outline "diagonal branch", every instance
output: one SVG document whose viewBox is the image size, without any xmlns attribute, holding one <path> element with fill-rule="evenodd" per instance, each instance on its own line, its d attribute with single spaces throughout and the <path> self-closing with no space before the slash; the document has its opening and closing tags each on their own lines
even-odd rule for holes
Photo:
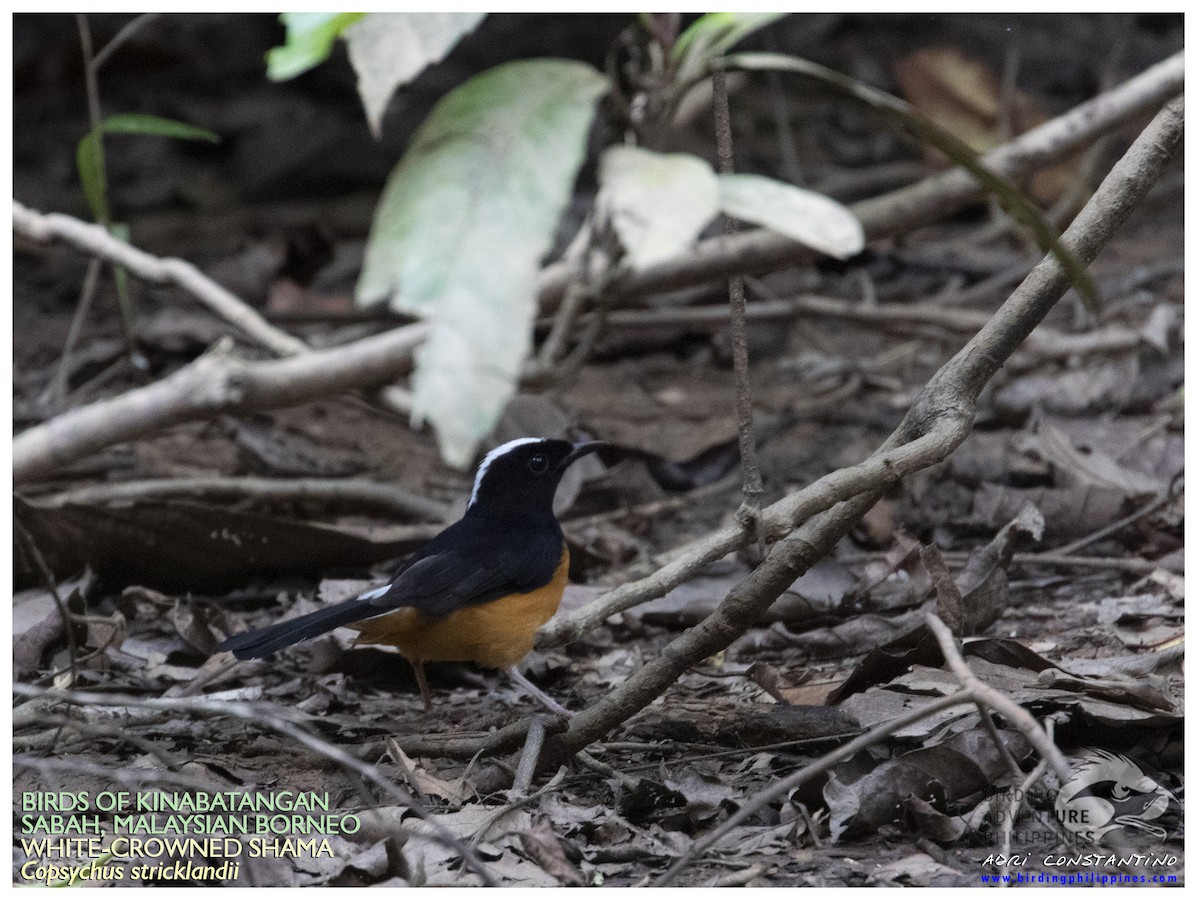
<svg viewBox="0 0 1200 900">
<path fill-rule="evenodd" d="M 42 214 L 14 200 L 13 205 L 13 226 L 16 233 L 41 243 L 61 241 L 115 265 L 122 266 L 143 280 L 158 285 L 173 285 L 186 291 L 218 316 L 232 324 L 254 341 L 279 356 L 289 356 L 306 352 L 309 348 L 305 342 L 273 326 L 241 299 L 206 275 L 193 264 L 179 258 L 163 258 L 152 255 L 113 235 L 103 227 L 60 213 Z"/>
<path fill-rule="evenodd" d="M 929 381 L 896 431 L 875 454 L 858 466 L 832 474 L 764 511 L 775 525 L 780 522 L 779 508 L 808 511 L 795 521 L 800 528 L 776 546 L 766 560 L 732 591 L 704 621 L 683 633 L 597 704 L 575 715 L 559 743 L 568 753 L 582 749 L 637 713 L 665 691 L 689 667 L 723 649 L 745 632 L 794 580 L 831 549 L 899 478 L 945 459 L 969 433 L 979 394 L 990 378 L 1067 289 L 1070 278 L 1056 258 L 1048 255 L 997 311 L 988 324 Z M 1160 111 L 1109 174 L 1062 239 L 1084 262 L 1091 262 L 1150 189 L 1181 143 L 1184 120 L 1184 100 L 1180 96 Z M 676 565 L 668 579 L 663 571 L 606 595 L 568 622 L 592 616 L 606 617 L 605 601 L 622 592 L 653 594 L 674 578 L 685 578 L 684 566 Z M 691 554 L 694 559 L 747 539 L 735 524 L 703 540 Z"/>
<path fill-rule="evenodd" d="M 914 436 L 934 434 L 953 420 L 969 420 L 974 414 L 974 402 L 985 385 L 1070 286 L 1069 275 L 1049 256 L 1034 269 L 975 337 L 929 381 L 895 434 L 881 450 L 858 465 L 834 472 L 763 509 L 763 528 L 768 539 L 780 538 L 815 514 L 882 483 L 897 467 L 896 448 Z M 1086 264 L 1092 261 L 1152 186 L 1182 139 L 1183 101 L 1181 96 L 1164 108 L 1114 168 L 1062 239 Z M 569 641 L 616 613 L 658 597 L 687 580 L 703 566 L 745 545 L 747 538 L 739 524 L 733 524 L 691 543 L 672 561 L 650 576 L 609 591 L 568 617 L 553 621 L 541 630 L 539 647 Z"/>
</svg>

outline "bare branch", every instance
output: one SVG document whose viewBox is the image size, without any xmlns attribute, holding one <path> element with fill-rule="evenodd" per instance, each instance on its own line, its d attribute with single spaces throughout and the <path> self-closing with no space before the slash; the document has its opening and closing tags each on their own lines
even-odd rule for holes
<svg viewBox="0 0 1200 900">
<path fill-rule="evenodd" d="M 753 433 L 753 406 L 750 384 L 746 319 L 745 285 L 739 274 L 731 273 L 728 279 L 730 337 L 735 379 L 735 390 L 740 460 L 743 479 L 743 498 L 740 514 L 745 524 L 752 526 L 758 541 L 762 545 L 761 514 L 762 480 L 758 465 Z M 725 72 L 718 68 L 713 75 L 713 95 L 719 173 L 728 175 L 734 173 L 732 133 Z M 726 240 L 733 236 L 735 229 L 733 218 L 723 213 L 723 236 Z"/>
<path fill-rule="evenodd" d="M 197 477 L 172 479 L 155 479 L 94 485 L 36 498 L 39 505 L 93 504 L 139 500 L 148 498 L 204 496 L 231 499 L 247 499 L 259 501 L 318 502 L 330 505 L 370 510 L 404 518 L 417 517 L 434 522 L 444 522 L 450 514 L 449 506 L 389 484 L 356 478 L 326 479 L 304 478 L 297 479 L 240 477 Z"/>
<path fill-rule="evenodd" d="M 13 205 L 13 224 L 15 232 L 40 243 L 61 241 L 113 264 L 124 267 L 137 277 L 153 284 L 176 286 L 186 291 L 223 319 L 231 323 L 255 342 L 280 356 L 289 356 L 305 352 L 309 349 L 305 342 L 273 326 L 242 300 L 214 281 L 189 262 L 176 258 L 161 258 L 148 253 L 112 235 L 102 226 L 88 223 L 74 217 L 57 213 L 42 214 L 14 200 Z"/>
<path fill-rule="evenodd" d="M 159 382 L 73 410 L 19 434 L 13 439 L 13 470 L 15 483 L 34 481 L 67 464 L 106 447 L 186 421 L 210 418 L 223 412 L 243 412 L 296 405 L 336 393 L 386 382 L 408 370 L 413 348 L 425 337 L 425 325 L 407 326 L 341 346 L 280 360 L 251 362 L 232 356 L 228 340 L 192 363 Z"/>
</svg>

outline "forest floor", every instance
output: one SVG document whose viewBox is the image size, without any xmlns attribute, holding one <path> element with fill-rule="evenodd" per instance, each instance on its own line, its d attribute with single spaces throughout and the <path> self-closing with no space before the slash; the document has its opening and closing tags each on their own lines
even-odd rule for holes
<svg viewBox="0 0 1200 900">
<path fill-rule="evenodd" d="M 1174 804 L 1155 826 L 1122 833 L 1150 862 L 1042 865 L 1083 851 L 1054 820 L 1054 796 L 1038 789 L 1011 811 L 1012 761 L 1028 773 L 1038 756 L 1001 717 L 996 741 L 973 706 L 924 719 L 761 808 L 677 877 L 685 885 L 971 885 L 994 873 L 1008 820 L 1016 873 L 1183 875 L 1179 801 L 1183 774 L 1183 165 L 1179 158 L 1091 269 L 1104 301 L 1097 316 L 1072 292 L 984 392 L 973 433 L 947 462 L 903 481 L 751 629 L 581 756 L 550 765 L 514 789 L 522 751 L 459 758 L 437 751 L 440 737 L 478 737 L 541 713 L 496 673 L 448 663 L 428 667 L 435 707 L 426 713 L 406 662 L 341 630 L 261 661 L 238 663 L 211 651 L 226 635 L 306 612 L 378 582 L 444 522 L 310 500 L 233 500 L 203 495 L 106 500 L 65 496 L 82 487 L 169 478 L 372 479 L 430 500 L 452 520 L 470 492 L 470 475 L 443 466 L 432 437 L 362 395 L 180 426 L 111 448 L 18 489 L 13 671 L 30 693 L 16 697 L 14 792 L 313 791 L 362 821 L 361 832 L 329 836 L 331 855 L 243 856 L 232 885 L 474 884 L 457 851 L 416 834 L 412 812 L 361 770 L 412 793 L 433 819 L 465 841 L 503 885 L 643 884 L 773 782 L 954 684 L 922 621 L 938 604 L 923 548 L 936 547 L 974 605 L 969 657 L 978 676 L 1007 692 L 1044 724 L 1072 762 L 1120 753 Z M 261 54 L 278 36 L 270 18 L 166 17 L 110 62 L 101 86 L 107 109 L 144 108 L 218 130 L 221 148 L 133 138 L 110 151 L 111 191 L 136 246 L 196 263 L 283 328 L 330 346 L 395 324 L 355 311 L 350 297 L 376 192 L 403 144 L 399 125 L 381 145 L 369 141 L 345 63 L 282 86 L 261 78 Z M 1042 256 L 997 210 L 982 207 L 871 247 L 850 262 L 781 270 L 747 280 L 750 304 L 800 296 L 825 298 L 830 310 L 749 320 L 756 433 L 767 503 L 871 453 L 896 427 L 915 395 Z M 578 369 L 520 396 L 496 439 L 571 426 L 630 452 L 592 467 L 561 520 L 572 548 L 572 581 L 559 616 L 658 566 L 676 548 L 733 521 L 741 499 L 728 328 L 685 317 L 660 325 L 612 322 Z M 89 261 L 71 247 L 17 241 L 14 262 L 14 431 L 162 377 L 194 359 L 229 329 L 177 291 L 134 283 L 131 355 L 110 274 L 103 272 L 73 352 L 63 359 Z M 777 174 L 791 160 L 810 185 L 848 203 L 935 171 L 916 151 L 830 100 L 793 106 L 795 139 L 780 139 L 775 88 L 757 81 L 733 96 L 740 165 Z M 529 677 L 570 709 L 585 710 L 715 608 L 758 562 L 754 549 L 727 556 L 674 590 L 525 661 Z M 31 207 L 86 216 L 73 174 L 74 146 L 86 124 L 73 18 L 27 19 L 17 26 L 16 198 Z M 1052 116 L 1087 98 L 1108 74 L 1121 80 L 1179 49 L 1181 25 L 1053 16 L 1026 22 L 1019 81 L 1031 107 Z M 812 17 L 830 63 L 883 78 L 924 43 L 956 46 L 965 60 L 998 69 L 1006 51 L 1002 27 L 937 21 L 931 34 L 884 17 Z M 1094 185 L 1146 123 L 1140 119 L 1070 166 Z M 1109 38 L 1128 24 L 1124 55 L 1112 70 L 1054 49 Z M 447 80 L 484 65 L 502 30 L 449 60 Z M 586 57 L 621 27 L 609 16 L 568 35 Z M 655 300 L 663 309 L 721 305 L 726 293 L 720 285 Z M 33 694 L 50 687 L 116 700 L 58 707 Z M 401 115 L 417 116 L 446 86 L 435 78 L 406 98 Z M 986 583 L 965 584 L 963 571 L 995 552 Z M 126 873 L 108 883 L 179 883 Z M 98 16 L 96 29 L 110 35 L 123 18 Z"/>
</svg>

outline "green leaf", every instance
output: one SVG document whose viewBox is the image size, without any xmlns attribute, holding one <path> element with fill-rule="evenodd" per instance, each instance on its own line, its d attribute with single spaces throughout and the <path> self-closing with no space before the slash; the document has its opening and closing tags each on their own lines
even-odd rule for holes
<svg viewBox="0 0 1200 900">
<path fill-rule="evenodd" d="M 220 141 L 219 136 L 211 131 L 174 120 L 147 114 L 116 114 L 103 119 L 99 128 L 106 134 L 134 134 L 158 136 L 187 140 L 199 140 L 215 143 Z"/>
<path fill-rule="evenodd" d="M 293 13 L 281 13 L 279 19 L 287 28 L 286 40 L 283 46 L 273 48 L 266 54 L 268 78 L 274 81 L 281 81 L 293 78 L 323 62 L 330 54 L 334 41 L 347 27 L 363 17 L 363 13 Z"/>
<path fill-rule="evenodd" d="M 409 82 L 428 66 L 442 60 L 462 37 L 474 29 L 487 13 L 480 12 L 443 12 L 439 13 L 369 13 L 344 31 L 350 61 L 358 77 L 358 92 L 363 103 L 371 130 L 376 137 L 380 136 L 381 121 L 389 100 L 397 88 Z"/>
<path fill-rule="evenodd" d="M 703 15 L 689 26 L 680 36 L 672 50 L 677 83 L 687 83 L 702 74 L 710 64 L 750 34 L 781 18 L 784 13 L 723 13 L 717 12 Z"/>
<path fill-rule="evenodd" d="M 1030 230 L 1042 250 L 1053 254 L 1064 267 L 1085 301 L 1094 309 L 1098 306 L 1098 290 L 1080 259 L 1062 243 L 1056 231 L 1037 207 L 1021 191 L 1005 178 L 992 172 L 981 163 L 975 151 L 959 138 L 922 115 L 904 101 L 853 78 L 805 59 L 774 53 L 743 53 L 725 57 L 720 63 L 728 68 L 762 71 L 769 70 L 785 71 L 814 79 L 875 109 L 919 140 L 934 147 L 971 173 L 988 193 L 992 194 L 1011 215 Z"/>
<path fill-rule="evenodd" d="M 718 213 L 718 180 L 711 167 L 704 159 L 688 154 L 662 154 L 636 147 L 614 146 L 606 150 L 600 161 L 599 178 L 601 190 L 599 202 L 609 215 L 629 261 L 635 269 L 641 269 L 681 253 L 690 247 L 703 229 Z"/>
<path fill-rule="evenodd" d="M 162 136 L 188 140 L 202 140 L 219 143 L 219 137 L 211 131 L 166 118 L 145 114 L 117 114 L 106 118 L 82 138 L 77 148 L 77 168 L 88 205 L 96 222 L 108 224 L 110 217 L 102 140 L 102 134 L 136 134 Z"/>
<path fill-rule="evenodd" d="M 93 217 L 97 222 L 106 223 L 110 217 L 107 201 L 107 186 L 104 168 L 100 133 L 92 129 L 79 142 L 76 155 L 77 167 L 86 200 Z"/>
<path fill-rule="evenodd" d="M 769 229 L 828 255 L 844 259 L 859 253 L 864 248 L 865 238 L 861 223 L 849 209 L 829 197 L 763 176 L 743 174 L 723 174 L 719 176 L 721 209 L 731 216 Z"/>
<path fill-rule="evenodd" d="M 136 329 L 136 311 L 130 289 L 128 273 L 122 265 L 113 265 L 113 275 L 124 332 L 131 345 Z M 109 232 L 119 239 L 128 242 L 130 238 L 130 229 L 127 223 L 109 223 L 108 228 Z"/>
<path fill-rule="evenodd" d="M 443 457 L 454 466 L 467 466 L 513 392 L 531 346 L 538 267 L 548 249 L 583 158 L 596 101 L 606 88 L 606 79 L 591 66 L 573 61 L 542 59 L 508 63 L 482 73 L 443 97 L 416 133 L 403 159 L 392 173 L 376 212 L 355 297 L 361 305 L 387 298 L 393 309 L 425 317 L 431 323 L 430 337 L 417 353 L 414 377 L 414 418 L 433 423 Z"/>
</svg>

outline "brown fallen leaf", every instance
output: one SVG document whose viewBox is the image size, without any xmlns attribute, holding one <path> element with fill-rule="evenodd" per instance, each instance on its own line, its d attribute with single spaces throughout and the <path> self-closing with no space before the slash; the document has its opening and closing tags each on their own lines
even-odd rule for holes
<svg viewBox="0 0 1200 900">
<path fill-rule="evenodd" d="M 587 883 L 581 870 L 568 859 L 561 840 L 550 827 L 539 825 L 520 832 L 519 837 L 522 847 L 531 860 L 562 885 L 570 887 L 582 887 Z"/>
<path fill-rule="evenodd" d="M 62 620 L 57 602 L 49 589 L 36 588 L 18 593 L 13 600 L 13 661 L 15 674 L 19 677 L 37 671 L 44 653 L 62 634 Z M 59 600 L 69 607 L 72 597 L 76 595 L 86 599 L 96 584 L 96 577 L 89 571 L 77 578 L 56 585 Z"/>
<path fill-rule="evenodd" d="M 389 737 L 386 741 L 389 753 L 398 766 L 404 771 L 406 779 L 418 792 L 427 796 L 435 796 L 455 804 L 464 803 L 476 794 L 474 787 L 464 776 L 448 780 L 437 777 L 408 756 L 393 738 Z"/>
</svg>

